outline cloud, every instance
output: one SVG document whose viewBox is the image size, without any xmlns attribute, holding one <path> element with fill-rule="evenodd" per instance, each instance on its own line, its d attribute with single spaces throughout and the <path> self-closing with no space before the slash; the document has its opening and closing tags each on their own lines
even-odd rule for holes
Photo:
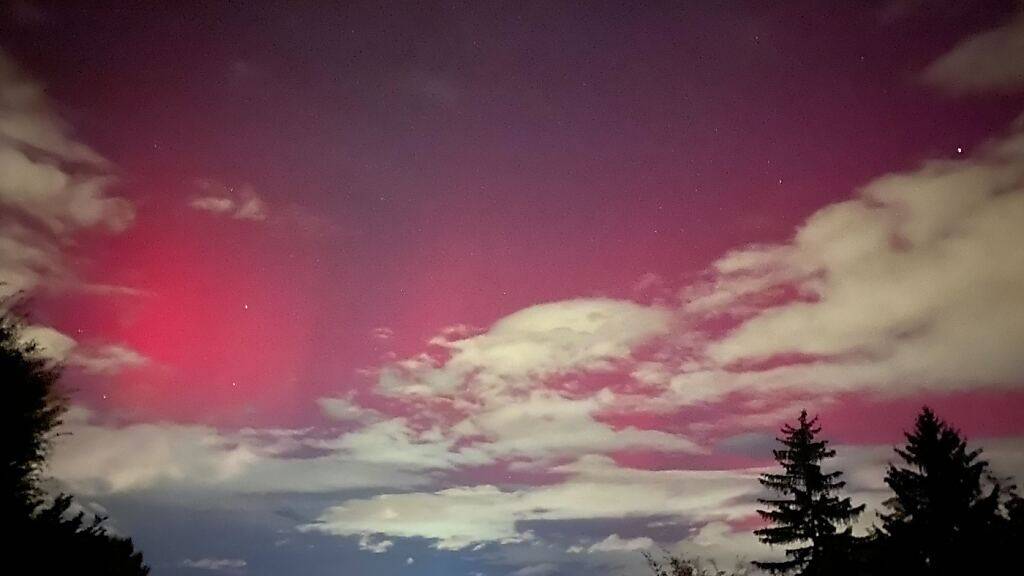
<svg viewBox="0 0 1024 576">
<path fill-rule="evenodd" d="M 651 538 L 645 537 L 640 537 L 629 539 L 625 539 L 616 534 L 611 534 L 603 540 L 592 545 L 587 549 L 588 553 L 605 552 L 630 552 L 650 549 L 654 546 L 654 542 Z"/>
<path fill-rule="evenodd" d="M 440 367 L 429 357 L 400 362 L 384 369 L 378 388 L 383 392 L 398 395 L 447 395 L 465 386 L 468 381 L 481 392 L 489 389 L 496 391 L 519 387 L 531 388 L 538 379 L 566 373 L 607 370 L 617 361 L 628 358 L 634 347 L 668 331 L 671 314 L 668 309 L 643 306 L 632 302 L 598 298 L 560 301 L 532 306 L 500 319 L 485 333 L 451 340 L 444 337 L 435 338 L 432 342 L 445 350 L 449 357 Z"/>
<path fill-rule="evenodd" d="M 558 565 L 553 563 L 542 563 L 523 567 L 516 570 L 511 573 L 510 576 L 546 576 L 555 573 L 558 569 Z"/>
<path fill-rule="evenodd" d="M 70 129 L 53 111 L 42 86 L 24 74 L 7 54 L 0 50 L 0 300 L 9 305 L 12 298 L 29 297 L 41 288 L 62 288 L 81 285 L 65 264 L 65 250 L 74 243 L 75 234 L 88 228 L 119 232 L 130 226 L 134 218 L 134 208 L 128 200 L 106 193 L 114 181 L 107 161 L 96 152 L 73 137 Z M 55 360 L 73 358 L 76 341 L 48 326 L 28 326 L 22 336 L 39 342 L 41 353 Z M 105 358 L 94 357 L 95 365 L 112 366 L 116 356 L 125 361 L 129 350 L 115 347 L 104 350 Z"/>
<path fill-rule="evenodd" d="M 702 449 L 691 441 L 680 436 L 663 432 L 626 427 L 618 430 L 596 420 L 593 415 L 614 402 L 614 396 L 596 397 L 579 400 L 568 399 L 552 391 L 535 390 L 515 403 L 499 403 L 484 406 L 454 426 L 453 431 L 467 438 L 483 438 L 476 446 L 494 459 L 524 457 L 532 459 L 535 465 L 554 458 L 609 452 L 631 448 L 672 452 L 700 453 Z"/>
<path fill-rule="evenodd" d="M 235 201 L 229 198 L 211 197 L 200 197 L 192 200 L 189 204 L 194 209 L 206 211 L 218 214 L 228 213 L 234 211 L 235 207 Z"/>
<path fill-rule="evenodd" d="M 460 464 L 485 464 L 488 460 L 476 450 L 469 449 L 456 451 L 456 438 L 446 436 L 437 428 L 419 431 L 410 426 L 405 418 L 397 417 L 379 421 L 331 440 L 316 443 L 313 445 L 347 454 L 365 462 L 414 470 L 448 469 Z"/>
<path fill-rule="evenodd" d="M 24 147 L 43 152 L 58 158 L 72 162 L 103 166 L 107 161 L 88 146 L 71 138 L 66 124 L 54 113 L 42 86 L 27 76 L 5 52 L 0 52 L 0 106 L 5 112 L 0 118 L 0 138 L 8 145 L 19 148 Z"/>
<path fill-rule="evenodd" d="M 748 509 L 734 504 L 758 491 L 754 473 L 747 471 L 651 471 L 619 468 L 611 459 L 600 456 L 589 456 L 553 470 L 568 476 L 563 483 L 507 491 L 491 485 L 457 487 L 431 492 L 378 495 L 370 498 L 349 500 L 325 511 L 317 522 L 302 528 L 343 536 L 382 534 L 395 537 L 432 539 L 438 549 L 458 550 L 483 542 L 512 543 L 533 540 L 534 534 L 516 528 L 519 522 L 531 521 L 668 516 L 727 518 L 734 514 L 746 514 Z"/>
<path fill-rule="evenodd" d="M 1024 89 L 1024 60 L 1018 56 L 1024 53 L 1024 13 L 1020 13 L 1013 21 L 1000 27 L 979 33 L 962 41 L 926 68 L 923 75 L 924 80 L 930 84 L 958 93 L 1016 92 Z"/>
<path fill-rule="evenodd" d="M 50 327 L 35 325 L 27 325 L 21 331 L 21 341 L 36 343 L 37 353 L 44 358 L 80 368 L 87 374 L 114 374 L 126 368 L 141 366 L 148 363 L 148 359 L 132 349 L 121 345 L 101 345 L 97 347 L 82 346 L 74 339 Z"/>
<path fill-rule="evenodd" d="M 322 441 L 308 438 L 301 432 L 286 431 L 286 442 L 282 442 L 282 434 L 264 430 L 244 430 L 233 434 L 223 433 L 207 426 L 167 423 L 103 424 L 90 410 L 74 405 L 64 417 L 64 434 L 56 440 L 48 472 L 66 487 L 78 494 L 93 495 L 160 490 L 167 494 L 178 492 L 217 494 L 244 494 L 276 492 L 314 493 L 373 487 L 415 487 L 431 482 L 430 466 L 446 467 L 450 465 L 438 449 L 420 448 L 396 431 L 396 427 L 388 428 L 383 440 L 376 439 L 377 430 L 362 431 L 360 439 L 343 441 L 333 449 L 326 449 Z M 311 446 L 328 452 L 323 455 L 305 458 L 290 455 L 292 450 Z"/>
<path fill-rule="evenodd" d="M 449 343 L 454 355 L 448 365 L 472 367 L 497 377 L 540 376 L 571 370 L 594 370 L 606 367 L 610 361 L 627 357 L 634 346 L 654 336 L 667 332 L 670 313 L 665 309 L 642 306 L 631 302 L 606 299 L 579 299 L 532 306 L 501 319 L 484 334 Z"/>
<path fill-rule="evenodd" d="M 715 264 L 715 276 L 701 297 L 691 299 L 684 312 L 696 316 L 739 314 L 743 321 L 724 336 L 708 335 L 703 365 L 673 377 L 673 389 L 695 400 L 745 386 L 768 388 L 778 384 L 843 388 L 870 387 L 905 393 L 922 387 L 955 388 L 1016 384 L 1024 375 L 1024 363 L 1016 343 L 1024 340 L 1024 254 L 1020 250 L 1024 236 L 1024 132 L 1019 131 L 981 148 L 975 157 L 962 160 L 931 160 L 914 171 L 883 176 L 864 186 L 857 198 L 828 206 L 808 217 L 788 244 L 750 247 L 729 253 Z M 736 366 L 787 355 L 802 355 L 812 361 L 765 370 L 736 370 Z M 787 287 L 802 296 L 780 300 L 776 305 L 748 307 L 751 296 Z"/>
<path fill-rule="evenodd" d="M 668 309 L 609 299 L 579 299 L 536 305 L 502 318 L 487 330 L 448 329 L 431 341 L 434 352 L 395 362 L 381 370 L 375 393 L 416 408 L 418 419 L 430 421 L 433 443 L 407 443 L 421 451 L 431 451 L 438 462 L 487 464 L 515 458 L 520 468 L 535 467 L 555 460 L 628 449 L 698 453 L 702 448 L 680 435 L 628 427 L 615 428 L 599 420 L 598 415 L 617 402 L 617 396 L 601 386 L 588 387 L 584 382 L 593 373 L 614 373 L 623 364 L 630 364 L 634 348 L 668 333 L 671 313 Z M 320 398 L 321 407 L 335 417 L 356 418 L 361 411 L 348 400 Z M 359 432 L 341 439 L 345 444 L 362 440 Z M 383 432 L 392 423 L 382 422 L 373 426 Z M 374 442 L 383 441 L 388 435 L 374 434 Z M 390 448 L 388 453 L 403 454 Z"/>
<path fill-rule="evenodd" d="M 202 558 L 196 560 L 188 559 L 182 560 L 179 565 L 184 568 L 188 568 L 215 571 L 236 571 L 241 570 L 247 567 L 247 562 L 242 559 L 210 558 Z"/>
<path fill-rule="evenodd" d="M 387 540 L 374 540 L 371 535 L 362 535 L 358 542 L 359 549 L 376 554 L 386 553 L 394 545 L 393 541 Z"/>
<path fill-rule="evenodd" d="M 749 560 L 780 560 L 786 557 L 782 548 L 770 548 L 761 543 L 750 529 L 744 528 L 737 529 L 726 522 L 712 521 L 694 528 L 688 537 L 667 548 L 669 552 L 688 558 L 698 558 L 705 561 L 714 562 L 716 566 L 725 567 L 734 565 L 747 567 Z"/>
<path fill-rule="evenodd" d="M 100 227 L 116 232 L 124 229 L 133 221 L 134 213 L 131 203 L 123 199 L 106 195 L 106 190 L 114 180 L 106 172 L 109 163 L 90 148 L 71 137 L 69 128 L 54 114 L 41 86 L 26 76 L 5 53 L 0 52 L 0 206 L 33 223 L 40 224 L 53 234 L 64 235 L 80 229 Z"/>
<path fill-rule="evenodd" d="M 33 342 L 37 347 L 37 352 L 41 357 L 58 362 L 63 362 L 70 354 L 77 344 L 75 340 L 52 328 L 38 325 L 30 325 L 23 328 L 21 332 L 21 338 L 24 343 Z"/>
<path fill-rule="evenodd" d="M 237 220 L 260 221 L 266 220 L 268 216 L 266 203 L 257 195 L 253 187 L 247 184 L 238 189 L 216 181 L 204 179 L 197 181 L 197 185 L 204 194 L 189 201 L 189 206 L 194 209 L 214 214 L 227 216 Z"/>
<path fill-rule="evenodd" d="M 78 348 L 70 359 L 69 364 L 80 368 L 87 374 L 101 374 L 105 375 L 114 374 L 124 369 L 142 366 L 148 363 L 149 359 L 136 351 L 123 345 L 109 344 L 91 348 Z"/>
<path fill-rule="evenodd" d="M 318 398 L 316 402 L 324 414 L 332 419 L 345 422 L 369 423 L 380 419 L 382 416 L 378 411 L 360 406 L 354 400 L 353 395 L 349 395 L 341 397 L 326 397 Z"/>
</svg>

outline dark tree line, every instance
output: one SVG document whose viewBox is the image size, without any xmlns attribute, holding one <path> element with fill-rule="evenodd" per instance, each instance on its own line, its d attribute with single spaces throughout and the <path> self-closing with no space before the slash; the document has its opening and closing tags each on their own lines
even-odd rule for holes
<svg viewBox="0 0 1024 576">
<path fill-rule="evenodd" d="M 145 576 L 150 571 L 130 539 L 113 535 L 104 527 L 102 517 L 87 522 L 82 512 L 72 513 L 73 501 L 67 494 L 48 501 L 41 487 L 42 470 L 65 408 L 65 401 L 56 388 L 62 369 L 40 355 L 37 345 L 22 341 L 20 320 L 8 312 L 0 316 L 0 378 L 4 401 L 0 403 L 1 447 L 3 464 L 0 470 L 0 514 L 4 527 L 4 562 L 15 573 L 50 574 L 90 574 L 116 576 Z"/>
<path fill-rule="evenodd" d="M 994 477 L 980 449 L 970 449 L 960 433 L 925 407 L 917 417 L 913 429 L 905 434 L 906 445 L 894 449 L 898 460 L 887 467 L 885 481 L 892 493 L 879 516 L 880 522 L 863 537 L 853 536 L 851 526 L 865 508 L 840 495 L 845 486 L 841 471 L 824 472 L 820 464 L 836 454 L 820 436 L 817 420 L 802 412 L 795 425 L 784 425 L 775 456 L 783 472 L 763 474 L 760 481 L 775 497 L 758 500 L 764 508 L 757 511 L 768 525 L 754 532 L 765 545 L 785 547 L 786 558 L 775 562 L 753 562 L 755 567 L 773 574 L 808 576 L 951 576 L 1015 573 L 1017 546 L 1024 545 L 1024 500 L 1010 483 Z M 656 576 L 725 576 L 727 572 L 701 569 L 699 561 L 669 556 L 660 562 L 648 556 L 648 563 Z"/>
</svg>

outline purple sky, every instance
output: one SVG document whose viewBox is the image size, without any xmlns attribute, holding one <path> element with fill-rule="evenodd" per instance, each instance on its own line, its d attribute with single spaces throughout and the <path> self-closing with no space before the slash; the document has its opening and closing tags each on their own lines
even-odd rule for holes
<svg viewBox="0 0 1024 576">
<path fill-rule="evenodd" d="M 1001 474 L 1023 474 L 1024 342 L 1024 58 L 1024 14 L 1015 2 L 905 2 L 858 3 L 594 4 L 461 3 L 324 6 L 299 2 L 125 8 L 99 3 L 11 2 L 0 15 L 0 289 L 31 297 L 32 335 L 64 363 L 73 406 L 51 467 L 57 484 L 137 540 L 157 574 L 351 573 L 540 576 L 575 573 L 642 573 L 641 550 L 659 547 L 723 559 L 767 553 L 752 538 L 758 470 L 769 463 L 774 432 L 804 407 L 820 414 L 857 500 L 876 508 L 882 496 L 881 465 L 925 401 L 984 447 Z"/>
</svg>

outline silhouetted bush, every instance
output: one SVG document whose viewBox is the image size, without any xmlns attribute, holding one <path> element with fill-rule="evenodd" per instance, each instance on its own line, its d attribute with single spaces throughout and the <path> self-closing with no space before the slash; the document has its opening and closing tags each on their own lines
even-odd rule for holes
<svg viewBox="0 0 1024 576">
<path fill-rule="evenodd" d="M 130 539 L 112 535 L 104 526 L 102 517 L 86 523 L 84 513 L 71 514 L 72 498 L 62 494 L 48 505 L 40 488 L 41 472 L 66 403 L 55 387 L 60 376 L 60 366 L 41 356 L 35 344 L 23 342 L 20 319 L 8 312 L 0 314 L 0 379 L 3 397 L 0 403 L 0 420 L 3 426 L 2 465 L 0 472 L 0 520 L 3 524 L 6 567 L 15 573 L 36 574 L 82 574 L 112 576 L 145 576 L 149 571 Z"/>
</svg>

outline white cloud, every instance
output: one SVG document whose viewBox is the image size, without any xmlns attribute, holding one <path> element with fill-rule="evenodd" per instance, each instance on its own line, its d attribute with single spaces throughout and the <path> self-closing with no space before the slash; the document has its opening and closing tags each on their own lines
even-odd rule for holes
<svg viewBox="0 0 1024 576">
<path fill-rule="evenodd" d="M 116 373 L 124 369 L 142 366 L 148 363 L 149 359 L 132 349 L 122 345 L 109 344 L 91 348 L 77 348 L 70 358 L 69 364 L 79 367 L 85 372 L 91 374 L 103 374 L 107 375 Z"/>
<path fill-rule="evenodd" d="M 324 455 L 307 458 L 290 457 L 286 452 L 289 447 L 320 444 L 297 433 L 282 443 L 279 433 L 267 435 L 243 430 L 236 434 L 225 434 L 207 426 L 166 423 L 139 423 L 122 426 L 100 424 L 90 411 L 74 405 L 65 416 L 63 431 L 69 432 L 57 438 L 48 471 L 74 493 L 89 495 L 144 491 L 158 488 L 169 495 L 177 491 L 201 491 L 209 493 L 322 492 L 371 487 L 412 487 L 432 482 L 425 466 L 448 466 L 443 458 L 416 453 L 413 446 L 411 455 L 378 453 L 383 445 L 402 450 L 402 445 L 392 436 L 381 442 L 367 440 L 345 443 Z"/>
<path fill-rule="evenodd" d="M 54 114 L 41 86 L 26 76 L 5 53 L 0 52 L 0 206 L 47 227 L 54 234 L 66 234 L 82 228 L 103 227 L 113 231 L 121 231 L 131 223 L 134 213 L 132 205 L 122 198 L 107 196 L 105 191 L 113 181 L 105 172 L 109 163 L 87 146 L 73 139 L 67 126 Z"/>
<path fill-rule="evenodd" d="M 317 403 L 323 413 L 333 419 L 340 421 L 368 423 L 379 419 L 383 416 L 375 410 L 363 407 L 354 402 L 354 398 L 350 395 L 341 397 L 322 397 L 317 399 Z"/>
<path fill-rule="evenodd" d="M 463 327 L 448 331 L 431 341 L 449 355 L 445 361 L 428 354 L 390 364 L 381 371 L 377 392 L 416 404 L 421 416 L 430 414 L 438 419 L 436 433 L 450 447 L 459 446 L 457 458 L 451 454 L 444 455 L 451 461 L 489 463 L 505 458 L 528 459 L 519 466 L 537 465 L 556 459 L 628 449 L 641 449 L 699 453 L 700 448 L 682 436 L 627 427 L 617 430 L 597 419 L 597 413 L 615 403 L 618 397 L 604 389 L 589 390 L 575 385 L 589 373 L 610 371 L 630 362 L 633 348 L 667 333 L 672 314 L 667 309 L 611 299 L 583 299 L 549 303 L 526 308 L 497 321 L 489 330 L 473 334 Z M 348 416 L 354 409 L 346 403 L 321 399 L 321 407 Z M 549 390 L 546 382 L 552 378 L 564 378 L 570 391 Z M 438 402 L 448 410 L 446 416 L 432 413 L 429 402 Z M 354 441 L 360 437 L 354 434 L 347 441 Z"/>
<path fill-rule="evenodd" d="M 247 564 L 246 560 L 240 559 L 212 558 L 203 558 L 195 560 L 189 559 L 182 560 L 179 565 L 182 567 L 214 571 L 237 571 L 246 568 Z"/>
<path fill-rule="evenodd" d="M 483 542 L 513 543 L 532 539 L 533 535 L 518 528 L 517 523 L 524 521 L 640 517 L 674 515 L 692 518 L 726 518 L 749 513 L 749 508 L 735 503 L 751 496 L 759 489 L 752 471 L 650 471 L 619 468 L 607 457 L 591 456 L 553 470 L 567 475 L 567 479 L 559 484 L 506 491 L 490 485 L 451 488 L 428 493 L 384 494 L 365 499 L 349 500 L 324 512 L 317 522 L 303 528 L 344 536 L 380 534 L 396 537 L 433 539 L 439 549 L 457 550 Z"/>
<path fill-rule="evenodd" d="M 732 252 L 716 263 L 717 277 L 689 314 L 728 313 L 736 306 L 750 317 L 723 338 L 708 343 L 706 364 L 675 376 L 672 387 L 689 401 L 719 395 L 724 391 L 747 386 L 769 388 L 774 384 L 842 388 L 872 386 L 894 391 L 930 387 L 962 387 L 1012 384 L 1024 376 L 1024 361 L 1016 344 L 1024 340 L 1024 231 L 1024 132 L 983 147 L 974 158 L 957 161 L 929 161 L 916 171 L 880 177 L 862 188 L 859 198 L 824 207 L 806 220 L 790 244 L 758 247 Z M 795 285 L 812 296 L 754 312 L 743 309 L 743 298 L 752 291 L 760 293 L 780 285 Z M 739 373 L 722 369 L 732 363 L 794 353 L 822 357 L 821 362 L 757 372 Z"/>
<path fill-rule="evenodd" d="M 52 328 L 38 325 L 24 326 L 20 334 L 23 342 L 33 342 L 37 347 L 37 352 L 41 357 L 60 362 L 65 360 L 77 344 L 75 340 Z"/>
<path fill-rule="evenodd" d="M 748 566 L 750 560 L 779 560 L 785 557 L 784 550 L 780 548 L 770 548 L 760 542 L 750 529 L 736 529 L 723 521 L 712 521 L 695 528 L 688 537 L 669 548 L 670 552 L 685 558 L 713 562 L 717 567 L 726 568 L 736 565 Z"/>
<path fill-rule="evenodd" d="M 189 201 L 189 206 L 194 209 L 220 215 L 225 215 L 237 220 L 262 221 L 267 219 L 268 215 L 266 203 L 256 193 L 253 187 L 247 184 L 237 189 L 213 180 L 202 179 L 197 182 L 197 186 L 203 191 L 204 195 L 196 197 Z"/>
<path fill-rule="evenodd" d="M 538 376 L 570 370 L 601 369 L 610 361 L 628 357 L 634 345 L 667 331 L 670 314 L 666 309 L 642 306 L 631 302 L 606 299 L 562 301 L 530 307 L 499 320 L 484 334 L 452 342 L 453 356 L 449 364 L 480 369 L 496 376 L 512 377 L 529 375 Z"/>
<path fill-rule="evenodd" d="M 393 547 L 394 542 L 389 540 L 375 540 L 372 535 L 367 534 L 361 536 L 358 542 L 359 549 L 376 554 L 386 553 L 389 549 Z"/>
<path fill-rule="evenodd" d="M 496 402 L 492 405 L 483 406 L 453 427 L 453 431 L 464 437 L 483 439 L 477 447 L 495 459 L 517 457 L 528 457 L 539 463 L 554 458 L 608 452 L 628 448 L 693 453 L 702 452 L 701 448 L 686 438 L 664 432 L 644 430 L 628 427 L 616 430 L 596 420 L 593 415 L 606 405 L 612 403 L 613 398 L 603 402 L 599 396 L 575 401 L 551 391 L 535 390 L 514 403 Z"/>
<path fill-rule="evenodd" d="M 456 451 L 456 439 L 444 436 L 437 428 L 421 431 L 414 430 L 404 418 L 393 418 L 376 422 L 331 440 L 313 443 L 313 445 L 331 449 L 364 462 L 413 470 L 448 469 L 457 463 L 476 464 L 487 463 L 487 459 L 477 451 L 470 449 Z"/>
<path fill-rule="evenodd" d="M 235 201 L 229 198 L 215 197 L 200 197 L 190 201 L 189 206 L 195 209 L 219 214 L 231 212 L 235 209 Z"/>
<path fill-rule="evenodd" d="M 526 566 L 518 569 L 512 572 L 509 576 L 546 576 L 555 573 L 558 569 L 558 565 L 553 563 L 542 563 Z"/>
<path fill-rule="evenodd" d="M 108 174 L 110 166 L 98 153 L 73 138 L 69 129 L 53 111 L 42 87 L 23 73 L 5 53 L 0 50 L 0 301 L 10 304 L 6 298 L 30 296 L 42 287 L 56 288 L 79 284 L 65 265 L 65 249 L 73 244 L 74 234 L 84 229 L 104 229 L 116 233 L 131 225 L 135 210 L 127 200 L 106 194 L 113 180 Z M 41 353 L 56 360 L 67 359 L 76 345 L 74 339 L 46 326 L 28 326 L 22 336 L 39 342 Z"/>
<path fill-rule="evenodd" d="M 924 72 L 924 79 L 929 83 L 958 93 L 977 92 L 1010 92 L 1024 89 L 1024 59 L 1019 56 L 1024 53 L 1024 14 L 1020 14 L 1011 22 L 1003 26 L 976 34 L 960 42 L 947 53 L 931 64 Z"/>
<path fill-rule="evenodd" d="M 37 150 L 74 162 L 101 165 L 107 163 L 102 157 L 86 145 L 76 141 L 68 135 L 68 127 L 53 112 L 46 98 L 43 87 L 25 75 L 6 53 L 0 52 L 0 105 L 5 113 L 0 116 L 0 139 Z"/>
<path fill-rule="evenodd" d="M 627 552 L 645 550 L 652 548 L 655 542 L 650 538 L 646 537 L 640 537 L 629 539 L 625 539 L 616 534 L 611 534 L 603 540 L 592 545 L 587 549 L 588 553 L 603 552 Z"/>
<path fill-rule="evenodd" d="M 614 363 L 628 358 L 635 346 L 668 331 L 671 314 L 667 309 L 643 306 L 632 302 L 607 299 L 577 299 L 541 304 L 524 309 L 499 320 L 485 333 L 453 340 L 435 338 L 433 342 L 448 349 L 451 357 L 439 367 L 430 357 L 397 363 L 383 371 L 379 386 L 382 392 L 398 395 L 438 395 L 449 394 L 470 385 L 480 392 L 506 391 L 516 387 L 532 388 L 538 379 L 560 374 L 609 369 Z"/>
</svg>

